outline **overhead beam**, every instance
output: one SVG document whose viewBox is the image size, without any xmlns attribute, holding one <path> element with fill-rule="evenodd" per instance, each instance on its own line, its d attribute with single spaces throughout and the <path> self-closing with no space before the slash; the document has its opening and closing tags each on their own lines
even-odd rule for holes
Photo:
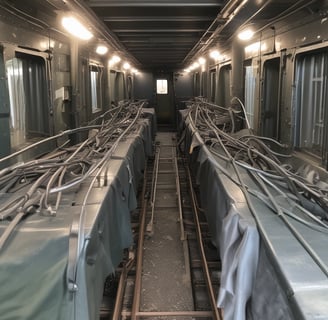
<svg viewBox="0 0 328 320">
<path fill-rule="evenodd" d="M 139 60 L 144 60 L 143 66 L 144 65 L 148 63 L 156 63 L 164 65 L 162 64 L 173 63 L 171 64 L 181 63 L 182 61 L 182 59 L 153 59 L 153 57 L 146 57 L 144 58 L 140 57 L 140 58 L 138 57 Z"/>
<path fill-rule="evenodd" d="M 162 56 L 156 56 L 140 54 L 135 56 L 138 60 L 139 61 L 144 60 L 148 61 L 149 60 L 156 61 L 167 62 L 167 61 L 174 62 L 179 62 L 183 61 L 184 56 L 172 56 L 168 57 Z"/>
<path fill-rule="evenodd" d="M 198 0 L 179 0 L 179 3 L 175 0 L 169 0 L 165 1 L 165 0 L 160 1 L 148 0 L 139 1 L 139 2 L 128 0 L 118 0 L 114 1 L 102 0 L 90 0 L 86 3 L 91 7 L 219 7 L 223 5 L 223 1 L 217 0 L 207 0 L 203 2 Z"/>
<path fill-rule="evenodd" d="M 154 44 L 155 45 L 148 46 L 150 45 L 143 45 L 127 46 L 127 48 L 131 51 L 140 50 L 144 49 L 145 50 L 152 50 L 156 49 L 165 50 L 170 50 L 174 49 L 175 53 L 177 51 L 187 51 L 190 49 L 190 45 L 186 46 L 182 46 L 176 45 L 173 43 L 171 45 L 169 44 L 164 45 L 166 46 Z"/>
<path fill-rule="evenodd" d="M 157 45 L 161 45 L 174 44 L 177 46 L 187 46 L 195 42 L 195 38 L 189 39 L 184 39 L 174 37 L 174 38 L 153 39 L 146 38 L 144 39 L 133 39 L 121 40 L 121 43 L 125 43 L 124 44 L 133 46 L 134 45 L 151 45 L 149 46 Z"/>
<path fill-rule="evenodd" d="M 181 50 L 177 51 L 175 50 L 171 50 L 168 48 L 164 50 L 159 50 L 161 49 L 155 50 L 151 50 L 140 48 L 142 49 L 139 49 L 133 50 L 133 54 L 140 53 L 146 53 L 150 55 L 155 55 L 153 56 L 162 55 L 164 56 L 169 55 L 169 56 L 176 55 L 183 55 L 187 53 L 186 50 Z"/>
<path fill-rule="evenodd" d="M 178 56 L 182 56 L 186 54 L 186 51 L 174 52 L 176 51 L 170 50 L 161 51 L 143 50 L 136 50 L 138 51 L 133 51 L 133 54 L 137 55 L 141 54 L 153 56 L 154 58 L 160 56 L 167 57 Z"/>
<path fill-rule="evenodd" d="M 181 48 L 170 46 L 172 47 L 161 47 L 157 48 L 151 47 L 136 47 L 130 48 L 129 46 L 129 50 L 133 52 L 134 53 L 140 51 L 160 52 L 166 51 L 183 52 L 187 52 L 188 54 L 188 49 L 190 48 Z"/>
<path fill-rule="evenodd" d="M 104 22 L 185 22 L 206 21 L 212 21 L 214 17 L 206 16 L 171 16 L 163 17 L 157 16 L 153 17 L 145 16 L 140 17 L 140 16 L 136 17 L 130 16 L 123 16 L 119 17 L 119 16 L 112 17 L 108 16 L 103 16 L 105 17 L 101 17 Z"/>
<path fill-rule="evenodd" d="M 190 29 L 192 28 L 188 29 L 153 29 L 152 28 L 151 33 L 178 33 L 183 32 L 187 33 L 192 32 L 203 32 L 206 30 L 203 28 L 198 28 Z M 115 33 L 148 33 L 151 31 L 148 29 L 110 29 Z"/>
<path fill-rule="evenodd" d="M 172 41 L 172 35 L 160 34 L 156 34 L 156 38 L 154 34 L 152 34 L 149 30 L 147 31 L 149 32 L 140 34 L 134 33 L 125 33 L 120 36 L 120 42 L 123 40 L 132 40 L 132 42 L 135 38 L 137 40 L 141 40 L 145 38 L 148 40 L 157 42 L 157 39 L 171 39 Z M 197 35 L 193 36 L 192 34 L 186 33 L 180 33 L 182 32 L 174 34 L 174 38 L 179 39 L 179 41 L 183 39 L 194 40 L 198 40 L 199 38 Z"/>
</svg>

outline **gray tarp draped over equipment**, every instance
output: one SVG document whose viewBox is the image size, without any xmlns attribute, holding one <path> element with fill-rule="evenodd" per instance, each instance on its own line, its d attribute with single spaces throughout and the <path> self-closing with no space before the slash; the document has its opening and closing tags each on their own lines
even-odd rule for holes
<svg viewBox="0 0 328 320">
<path fill-rule="evenodd" d="M 190 155 L 190 163 L 199 185 L 201 204 L 205 211 L 213 241 L 217 248 L 222 262 L 221 285 L 218 297 L 218 306 L 224 308 L 224 320 L 241 320 L 245 319 L 258 320 L 268 319 L 273 320 L 328 319 L 328 282 L 327 277 L 304 247 L 279 216 L 272 211 L 265 203 L 255 196 L 257 187 L 245 169 L 239 168 L 241 176 L 244 182 L 253 193 L 249 196 L 255 211 L 251 214 L 244 196 L 239 186 L 232 181 L 237 180 L 231 164 L 210 152 L 199 133 L 188 121 L 188 110 L 180 111 L 181 121 L 184 125 L 185 149 Z M 327 233 L 314 230 L 306 225 L 286 216 L 287 219 L 326 266 L 328 266 Z M 275 195 L 275 199 L 282 208 L 287 208 L 297 213 L 297 208 L 289 208 L 287 203 L 273 190 L 269 190 Z M 254 218 L 256 214 L 257 224 Z"/>
<path fill-rule="evenodd" d="M 77 274 L 77 282 L 78 290 L 74 293 L 67 291 L 66 270 L 68 261 L 69 241 L 70 228 L 74 217 L 80 214 L 83 197 L 88 186 L 88 181 L 84 181 L 78 188 L 64 194 L 56 216 L 43 216 L 39 214 L 30 215 L 19 224 L 8 240 L 0 255 L 0 319 L 7 320 L 27 319 L 34 320 L 56 319 L 61 320 L 89 320 L 98 319 L 105 278 L 115 270 L 122 257 L 122 250 L 132 245 L 132 237 L 130 221 L 130 211 L 136 207 L 136 188 L 141 178 L 146 158 L 152 151 L 152 140 L 154 136 L 154 109 L 144 109 L 148 119 L 140 119 L 133 131 L 121 142 L 92 190 L 87 202 L 84 229 L 84 242 L 83 249 L 78 261 Z M 0 225 L 0 234 L 4 232 L 7 222 L 3 221 Z M 1 200 L 9 195 L 0 195 Z"/>
<path fill-rule="evenodd" d="M 218 300 L 218 306 L 224 308 L 224 313 L 225 319 L 241 320 L 246 319 L 246 304 L 252 293 L 258 260 L 259 244 L 259 236 L 257 231 L 255 222 L 249 210 L 241 190 L 228 179 L 220 170 L 217 166 L 217 159 L 215 159 L 197 137 L 197 135 L 193 135 L 191 144 L 192 148 L 191 161 L 200 189 L 201 204 L 205 212 L 214 245 L 218 248 L 222 263 L 221 282 Z"/>
</svg>

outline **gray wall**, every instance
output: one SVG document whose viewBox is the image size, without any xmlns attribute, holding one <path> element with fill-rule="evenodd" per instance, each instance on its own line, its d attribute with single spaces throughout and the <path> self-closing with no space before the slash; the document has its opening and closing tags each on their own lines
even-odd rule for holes
<svg viewBox="0 0 328 320">
<path fill-rule="evenodd" d="M 142 71 L 140 72 L 134 76 L 134 97 L 136 100 L 143 99 L 147 99 L 149 102 L 150 106 L 153 106 L 154 102 L 155 95 L 154 88 L 154 81 L 153 74 L 150 72 L 144 72 Z"/>
</svg>

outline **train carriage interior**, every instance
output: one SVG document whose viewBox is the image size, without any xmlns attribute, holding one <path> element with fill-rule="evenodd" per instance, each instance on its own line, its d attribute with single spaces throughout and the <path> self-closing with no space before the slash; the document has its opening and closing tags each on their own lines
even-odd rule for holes
<svg viewBox="0 0 328 320">
<path fill-rule="evenodd" d="M 315 320 L 328 319 L 328 112 L 328 0 L 0 0 L 0 320 L 93 320 L 118 319 Z"/>
</svg>

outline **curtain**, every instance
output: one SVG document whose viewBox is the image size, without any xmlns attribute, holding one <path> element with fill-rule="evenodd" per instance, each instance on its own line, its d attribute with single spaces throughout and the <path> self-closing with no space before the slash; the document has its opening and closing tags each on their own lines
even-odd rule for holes
<svg viewBox="0 0 328 320">
<path fill-rule="evenodd" d="M 26 128 L 28 137 L 39 136 L 48 136 L 50 132 L 49 123 L 49 112 L 47 100 L 47 88 L 45 67 L 45 63 L 43 59 L 39 57 L 30 56 L 26 55 L 21 57 L 23 69 L 23 79 L 25 95 L 26 111 Z"/>
</svg>

